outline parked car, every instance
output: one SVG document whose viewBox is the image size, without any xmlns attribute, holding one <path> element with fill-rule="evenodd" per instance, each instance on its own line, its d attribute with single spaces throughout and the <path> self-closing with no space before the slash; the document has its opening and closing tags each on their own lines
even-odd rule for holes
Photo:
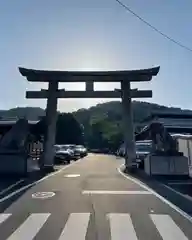
<svg viewBox="0 0 192 240">
<path fill-rule="evenodd" d="M 77 160 L 79 157 L 83 157 L 87 155 L 87 149 L 82 145 L 69 144 L 64 146 L 67 146 L 65 147 L 71 150 L 72 152 L 73 150 L 73 160 Z"/>
<path fill-rule="evenodd" d="M 70 163 L 70 162 L 74 155 L 74 152 L 64 145 L 55 145 L 55 162 L 56 164 L 60 163 L 64 163 L 65 162 Z"/>
<path fill-rule="evenodd" d="M 80 156 L 80 157 L 84 157 L 87 156 L 88 152 L 87 154 L 87 149 L 82 145 L 76 145 L 74 148 L 74 152 Z"/>
<path fill-rule="evenodd" d="M 141 167 L 143 170 L 144 166 L 144 160 L 146 156 L 150 154 L 152 146 L 152 142 L 147 140 L 148 141 L 137 141 L 136 144 L 136 161 L 140 169 Z"/>
<path fill-rule="evenodd" d="M 79 151 L 76 150 L 76 145 L 74 144 L 69 144 L 64 146 L 66 147 L 66 148 L 73 152 L 72 160 L 73 158 L 73 160 L 77 160 L 80 156 Z"/>
</svg>

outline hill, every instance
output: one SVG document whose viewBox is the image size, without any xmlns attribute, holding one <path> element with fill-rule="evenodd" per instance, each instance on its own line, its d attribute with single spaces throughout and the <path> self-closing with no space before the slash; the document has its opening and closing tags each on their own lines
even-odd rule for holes
<svg viewBox="0 0 192 240">
<path fill-rule="evenodd" d="M 77 111 L 72 113 L 76 119 L 84 128 L 84 139 L 87 145 L 91 148 L 107 148 L 116 149 L 123 140 L 122 121 L 122 110 L 120 101 L 112 101 L 105 103 L 96 105 L 87 109 L 80 109 Z M 183 110 L 179 108 L 168 107 L 146 102 L 133 101 L 133 111 L 134 123 L 136 124 L 148 116 L 153 112 L 164 111 L 162 112 L 187 113 L 192 113 L 192 110 Z M 20 107 L 7 110 L 0 110 L 0 118 L 10 118 L 19 117 L 17 118 L 25 117 L 30 120 L 37 120 L 41 117 L 45 115 L 45 111 L 43 109 L 35 107 L 30 107 L 22 108 L 24 107 Z M 60 121 L 59 127 L 61 130 L 62 124 Z M 63 125 L 67 124 L 63 119 Z M 71 121 L 71 130 L 73 125 Z M 69 134 L 69 130 L 66 134 L 63 135 Z M 68 127 L 70 124 L 68 121 Z M 67 116 L 65 113 L 65 117 Z"/>
<path fill-rule="evenodd" d="M 5 119 L 20 118 L 21 118 L 25 117 L 26 119 L 31 120 L 37 120 L 41 117 L 45 115 L 45 111 L 41 108 L 37 107 L 16 107 L 18 108 L 14 108 L 7 110 L 0 110 L 0 120 L 1 118 Z"/>
<path fill-rule="evenodd" d="M 88 109 L 79 109 L 78 111 L 74 112 L 73 113 L 73 114 L 77 119 L 80 123 L 86 126 L 87 123 L 91 124 L 96 121 L 104 119 L 109 121 L 112 122 L 121 121 L 122 119 L 122 111 L 121 102 L 119 101 L 113 101 L 105 103 L 99 104 Z M 192 114 L 192 110 L 185 110 L 180 108 L 168 107 L 152 103 L 145 102 L 133 101 L 133 102 L 132 106 L 133 112 L 134 123 L 138 123 L 148 116 L 153 112 L 164 112 L 180 114 L 184 113 L 188 113 Z"/>
<path fill-rule="evenodd" d="M 97 105 L 88 109 L 81 109 L 73 113 L 75 117 L 84 127 L 85 140 L 90 148 L 108 148 L 115 149 L 119 146 L 123 139 L 122 122 L 122 113 L 121 102 L 117 101 L 112 101 L 114 102 L 109 102 Z M 183 110 L 179 108 L 168 107 L 146 102 L 133 101 L 133 116 L 135 125 L 151 114 L 153 112 L 164 111 L 162 112 L 184 113 L 192 113 L 192 111 L 188 110 Z"/>
</svg>

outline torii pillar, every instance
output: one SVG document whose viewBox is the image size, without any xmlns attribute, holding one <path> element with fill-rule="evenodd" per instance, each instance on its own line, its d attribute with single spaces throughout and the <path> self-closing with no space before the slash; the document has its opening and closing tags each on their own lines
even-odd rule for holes
<svg viewBox="0 0 192 240">
<path fill-rule="evenodd" d="M 136 167 L 136 158 L 135 141 L 135 137 L 133 119 L 132 105 L 131 96 L 131 91 L 130 82 L 128 81 L 122 81 L 121 84 L 122 105 L 123 128 L 124 134 L 125 154 L 125 168 L 128 170 L 132 169 Z"/>
<path fill-rule="evenodd" d="M 56 133 L 57 113 L 57 99 L 58 85 L 58 81 L 51 81 L 53 82 L 49 82 L 48 93 L 47 103 L 46 112 L 46 130 L 44 144 L 44 149 L 42 158 L 42 162 L 41 169 L 46 171 L 50 172 L 54 170 L 54 161 L 53 163 L 54 155 L 55 153 L 54 148 Z"/>
</svg>

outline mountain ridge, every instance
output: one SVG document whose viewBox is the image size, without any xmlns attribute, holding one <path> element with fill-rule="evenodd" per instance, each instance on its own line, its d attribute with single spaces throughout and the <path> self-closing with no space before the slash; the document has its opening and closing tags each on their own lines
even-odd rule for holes
<svg viewBox="0 0 192 240">
<path fill-rule="evenodd" d="M 133 113 L 135 117 L 136 122 L 141 121 L 143 117 L 146 117 L 152 113 L 161 111 L 165 112 L 181 114 L 192 114 L 192 110 L 188 109 L 183 109 L 176 107 L 170 107 L 153 103 L 146 102 L 142 101 L 133 101 Z M 33 107 L 19 107 L 13 108 L 6 110 L 0 110 L 0 118 L 6 119 L 13 118 L 20 118 L 24 117 L 28 119 L 29 120 L 38 120 L 40 117 L 45 116 L 45 110 L 39 107 L 35 107 L 31 106 Z M 94 106 L 92 106 L 86 109 L 84 108 L 79 109 L 75 111 L 71 113 L 78 118 L 82 115 L 89 112 L 89 115 L 95 113 L 111 112 L 116 112 L 117 114 L 121 114 L 121 102 L 119 101 L 111 101 L 104 103 L 100 103 Z M 140 114 L 137 112 L 140 111 Z"/>
</svg>

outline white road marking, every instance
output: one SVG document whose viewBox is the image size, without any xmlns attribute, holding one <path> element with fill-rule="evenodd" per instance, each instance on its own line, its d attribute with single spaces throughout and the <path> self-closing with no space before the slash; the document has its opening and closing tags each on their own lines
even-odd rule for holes
<svg viewBox="0 0 192 240">
<path fill-rule="evenodd" d="M 66 166 L 55 172 L 44 177 L 37 181 L 22 187 L 15 191 L 2 198 L 0 198 L 0 203 L 1 203 L 9 199 L 19 193 L 31 187 L 36 185 L 41 182 L 51 177 L 60 173 L 66 169 L 67 168 L 73 166 L 73 165 L 78 163 L 81 159 L 78 160 L 72 163 L 71 164 Z"/>
<path fill-rule="evenodd" d="M 172 219 L 169 215 L 161 215 L 151 214 L 150 216 L 157 229 L 163 240 L 188 240 L 188 239 L 181 230 Z"/>
<path fill-rule="evenodd" d="M 4 189 L 0 192 L 0 196 L 1 195 L 5 193 L 13 188 L 25 180 L 23 179 L 20 180 L 13 184 Z"/>
<path fill-rule="evenodd" d="M 75 178 L 80 176 L 80 174 L 67 174 L 69 175 L 65 175 L 65 177 L 70 178 Z"/>
<path fill-rule="evenodd" d="M 160 184 L 163 186 L 177 194 L 183 197 L 192 202 L 192 197 L 186 194 L 183 194 L 178 191 L 177 191 L 171 187 L 164 184 Z"/>
<path fill-rule="evenodd" d="M 50 215 L 50 213 L 45 214 L 37 213 L 35 214 L 31 214 L 23 224 L 6 240 L 33 240 L 34 238 L 40 230 L 47 220 Z"/>
<path fill-rule="evenodd" d="M 125 165 L 123 164 L 119 167 L 118 168 L 118 172 L 124 177 L 133 182 L 137 184 L 146 190 L 149 191 L 155 196 L 170 207 L 180 214 L 180 215 L 184 217 L 192 223 L 192 217 L 188 214 L 172 203 L 160 195 L 152 189 L 151 188 L 147 186 L 142 182 L 137 179 L 134 178 L 127 175 L 121 171 L 121 167 Z"/>
<path fill-rule="evenodd" d="M 37 199 L 45 199 L 50 198 L 56 195 L 55 194 L 54 192 L 37 192 L 32 194 L 32 198 Z"/>
<path fill-rule="evenodd" d="M 90 214 L 91 213 L 71 213 L 59 238 L 59 240 L 73 240 L 71 239 L 85 240 L 86 235 L 89 222 Z"/>
<path fill-rule="evenodd" d="M 133 190 L 127 191 L 115 191 L 99 190 L 85 190 L 81 192 L 83 193 L 81 194 L 104 194 L 108 195 L 106 194 L 110 195 L 108 194 L 117 195 L 151 195 L 152 193 L 148 191 L 131 191 Z"/>
<path fill-rule="evenodd" d="M 120 214 L 110 213 L 112 214 L 108 214 L 108 217 L 110 225 L 111 236 L 111 240 L 129 240 L 127 239 L 134 240 L 138 240 L 136 233 L 133 226 L 131 218 L 129 214 Z"/>
<path fill-rule="evenodd" d="M 0 224 L 7 220 L 12 214 L 0 214 Z"/>
<path fill-rule="evenodd" d="M 138 240 L 136 231 L 132 222 L 131 215 L 128 213 L 110 213 L 106 215 L 109 224 L 111 236 L 110 240 L 125 240 L 129 239 L 134 240 Z M 71 213 L 60 234 L 59 240 L 70 240 L 72 239 L 85 240 L 87 234 L 90 218 L 91 213 Z M 49 213 L 34 213 L 29 216 L 11 235 L 7 240 L 33 240 L 37 235 L 47 221 L 51 214 Z M 163 240 L 188 240 L 188 239 L 176 223 L 172 219 L 169 215 L 151 213 L 149 215 L 153 223 Z M 7 220 L 12 214 L 0 214 L 0 224 Z"/>
</svg>

